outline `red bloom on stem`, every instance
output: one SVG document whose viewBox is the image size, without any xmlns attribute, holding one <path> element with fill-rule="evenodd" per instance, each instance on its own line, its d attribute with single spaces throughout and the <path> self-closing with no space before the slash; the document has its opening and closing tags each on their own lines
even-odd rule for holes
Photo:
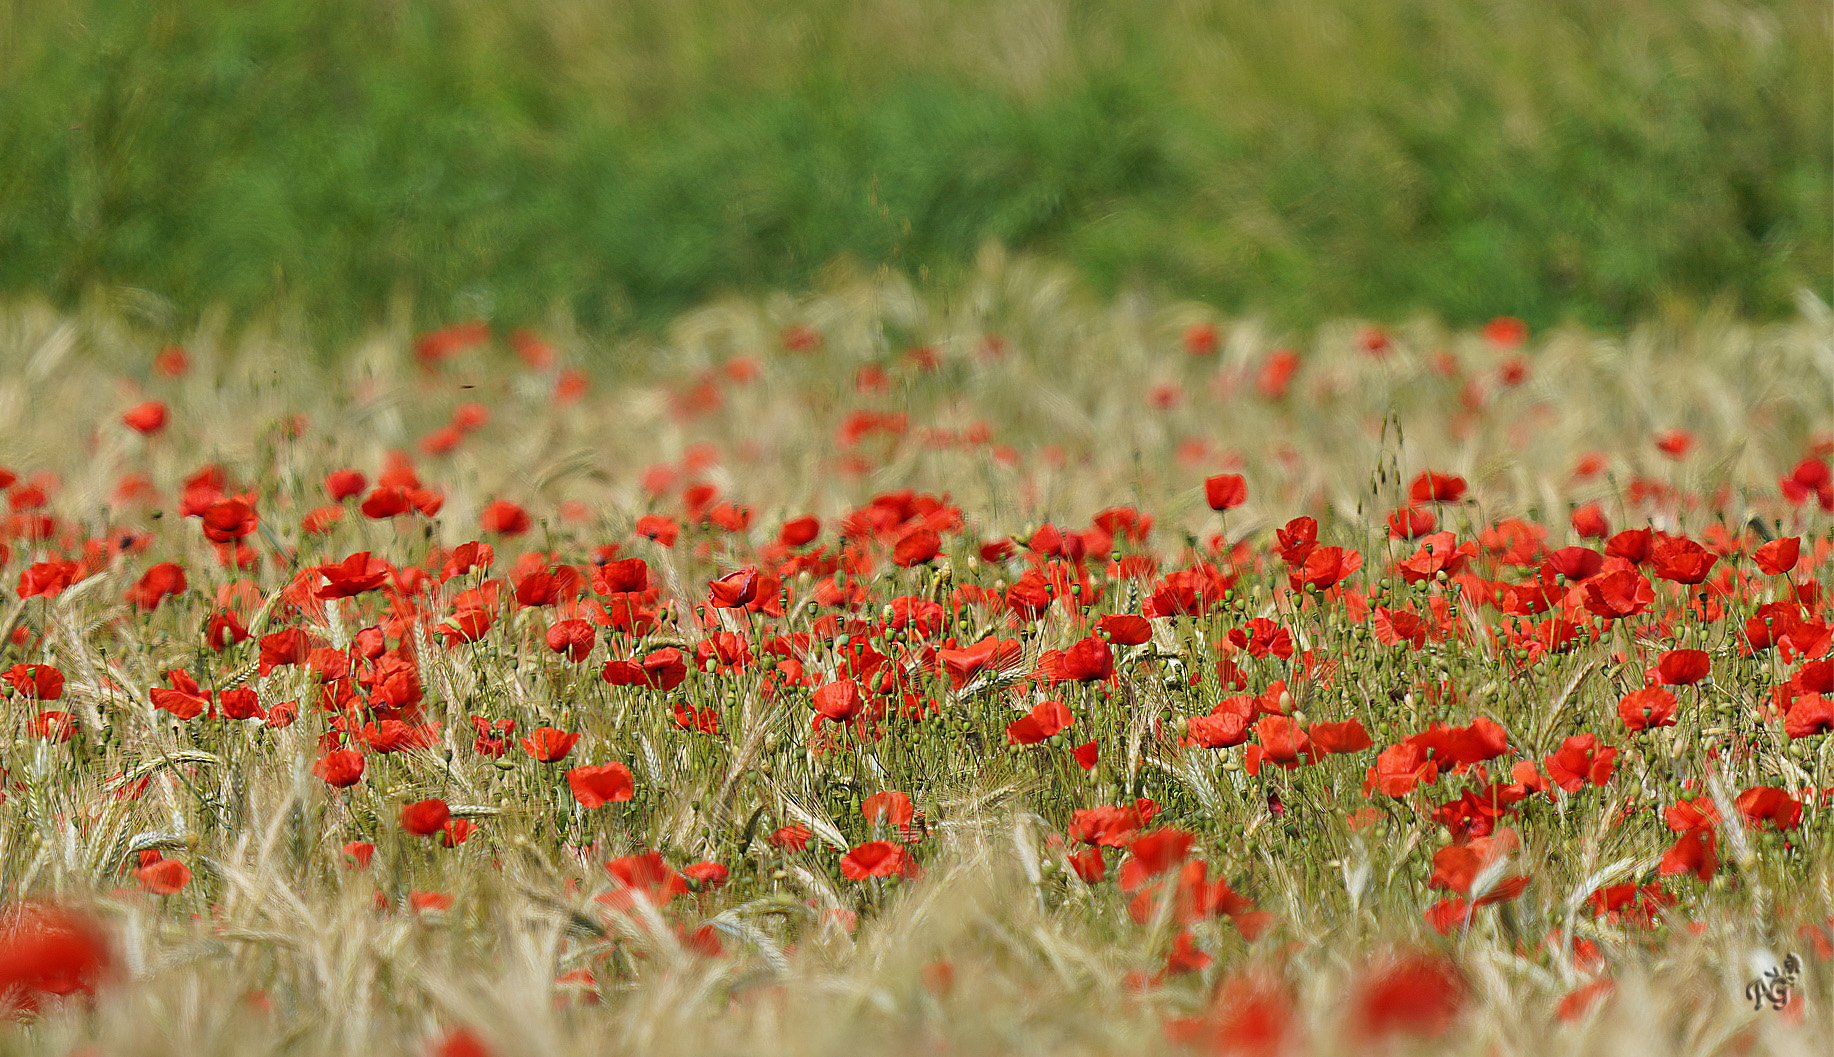
<svg viewBox="0 0 1834 1057">
<path fill-rule="evenodd" d="M 114 961 L 107 937 L 98 924 L 77 913 L 45 903 L 15 903 L 0 910 L 0 1012 L 37 1009 L 43 997 L 93 993 L 112 970 Z"/>
<path fill-rule="evenodd" d="M 910 567 L 927 563 L 937 557 L 941 549 L 941 536 L 929 527 L 920 526 L 903 534 L 894 545 L 893 562 L 900 567 Z"/>
<path fill-rule="evenodd" d="M 1427 471 L 1418 476 L 1409 484 L 1409 500 L 1415 503 L 1442 502 L 1456 502 L 1465 497 L 1468 486 L 1464 478 L 1458 476 Z"/>
<path fill-rule="evenodd" d="M 550 650 L 576 663 L 585 660 L 593 648 L 596 637 L 591 623 L 581 618 L 570 618 L 555 623 L 547 631 L 545 640 Z"/>
<path fill-rule="evenodd" d="M 57 667 L 40 664 L 15 664 L 6 671 L 4 678 L 20 694 L 36 700 L 47 701 L 61 699 L 64 690 L 65 677 Z"/>
<path fill-rule="evenodd" d="M 163 859 L 136 870 L 136 876 L 146 891 L 158 895 L 172 895 L 183 889 L 191 881 L 192 873 L 187 866 L 178 860 Z"/>
<path fill-rule="evenodd" d="M 1780 788 L 1770 787 L 1753 787 L 1743 791 L 1734 799 L 1734 805 L 1746 822 L 1754 826 L 1763 821 L 1770 821 L 1779 832 L 1795 828 L 1802 818 L 1802 803 Z"/>
<path fill-rule="evenodd" d="M 1024 745 L 1037 744 L 1073 725 L 1075 719 L 1067 706 L 1056 700 L 1048 700 L 1037 703 L 1028 715 L 1014 721 L 1007 726 L 1009 742 Z"/>
<path fill-rule="evenodd" d="M 715 608 L 731 609 L 744 607 L 758 597 L 759 573 L 754 569 L 742 569 L 727 574 L 708 583 L 710 602 Z"/>
<path fill-rule="evenodd" d="M 1795 739 L 1824 734 L 1834 730 L 1834 697 L 1827 697 L 1820 693 L 1805 693 L 1795 699 L 1785 716 L 1785 732 L 1791 739 Z"/>
<path fill-rule="evenodd" d="M 48 598 L 56 596 L 73 583 L 81 570 L 77 562 L 66 560 L 50 560 L 33 564 L 21 572 L 17 592 L 20 598 L 28 598 L 42 595 Z"/>
<path fill-rule="evenodd" d="M 1595 734 L 1588 733 L 1567 737 L 1558 751 L 1545 757 L 1544 762 L 1549 779 L 1569 793 L 1575 792 L 1588 783 L 1601 787 L 1611 777 L 1617 752 L 1615 748 L 1599 748 Z"/>
<path fill-rule="evenodd" d="M 1753 554 L 1753 560 L 1762 571 L 1769 575 L 1783 575 L 1795 569 L 1799 559 L 1801 542 L 1799 537 L 1791 536 L 1773 540 L 1759 547 Z"/>
<path fill-rule="evenodd" d="M 403 830 L 414 836 L 429 836 L 442 832 L 451 817 L 448 804 L 442 799 L 430 798 L 403 806 L 401 814 L 401 823 Z"/>
<path fill-rule="evenodd" d="M 167 409 L 164 403 L 157 401 L 148 401 L 132 408 L 123 414 L 122 420 L 125 425 L 143 435 L 152 435 L 161 431 L 167 423 Z"/>
<path fill-rule="evenodd" d="M 1314 747 L 1324 752 L 1333 754 L 1353 752 L 1372 747 L 1373 741 L 1359 720 L 1353 719 L 1348 721 L 1329 723 L 1316 723 L 1309 728 L 1309 736 Z"/>
<path fill-rule="evenodd" d="M 1663 876 L 1691 874 L 1704 883 L 1711 880 L 1717 869 L 1716 831 L 1705 827 L 1694 827 L 1683 831 L 1674 844 L 1664 855 L 1658 867 L 1658 873 Z"/>
<path fill-rule="evenodd" d="M 1675 725 L 1677 701 L 1673 694 L 1661 686 L 1650 686 L 1626 694 L 1620 701 L 1617 707 L 1618 714 L 1627 729 L 1633 733 L 1660 727 L 1671 727 Z"/>
<path fill-rule="evenodd" d="M 862 816 L 870 822 L 878 822 L 898 826 L 907 826 L 915 816 L 915 808 L 908 796 L 897 791 L 882 791 L 867 798 L 862 805 Z"/>
<path fill-rule="evenodd" d="M 1707 677 L 1710 671 L 1710 659 L 1706 651 L 1695 649 L 1666 650 L 1658 660 L 1658 676 L 1664 685 L 1678 686 L 1692 685 Z"/>
<path fill-rule="evenodd" d="M 1657 541 L 1651 546 L 1649 558 L 1654 573 L 1661 578 L 1685 585 L 1695 585 L 1705 581 L 1718 557 L 1698 543 L 1685 537 L 1671 537 Z"/>
<path fill-rule="evenodd" d="M 173 684 L 171 688 L 154 688 L 150 690 L 150 697 L 154 707 L 171 713 L 181 720 L 190 720 L 203 713 L 211 704 L 211 695 L 201 691 L 195 680 L 186 669 L 178 669 L 168 672 L 168 681 Z"/>
<path fill-rule="evenodd" d="M 1113 656 L 1107 641 L 1097 636 L 1090 636 L 1074 643 L 1064 652 L 1061 662 L 1061 672 L 1066 679 L 1085 682 L 1105 680 L 1113 673 Z"/>
<path fill-rule="evenodd" d="M 204 536 L 213 542 L 229 544 L 233 543 L 253 533 L 258 526 L 259 520 L 254 508 L 247 502 L 238 498 L 228 498 L 212 503 L 202 514 Z"/>
<path fill-rule="evenodd" d="M 1243 505 L 1247 499 L 1247 486 L 1243 476 L 1236 474 L 1222 474 L 1207 478 L 1205 482 L 1205 493 L 1208 504 L 1213 510 L 1220 512 Z"/>
<path fill-rule="evenodd" d="M 349 749 L 340 749 L 328 753 L 314 764 L 311 772 L 335 788 L 345 788 L 355 785 L 361 778 L 365 769 L 365 759 L 361 752 Z"/>
<path fill-rule="evenodd" d="M 1648 580 L 1633 570 L 1621 569 L 1593 577 L 1586 582 L 1584 588 L 1584 605 L 1589 612 L 1609 620 L 1620 619 L 1643 612 L 1654 601 L 1654 591 Z"/>
<path fill-rule="evenodd" d="M 555 762 L 565 758 L 580 739 L 581 735 L 545 726 L 536 729 L 520 740 L 526 752 L 537 760 L 544 763 Z"/>
<path fill-rule="evenodd" d="M 1386 964 L 1374 967 L 1353 999 L 1350 1014 L 1353 1031 L 1371 1041 L 1394 1035 L 1433 1037 L 1444 1034 L 1463 1006 L 1468 988 L 1456 965 L 1442 956 L 1422 952 L 1403 956 Z"/>
<path fill-rule="evenodd" d="M 568 785 L 576 800 L 586 809 L 595 809 L 607 803 L 626 802 L 634 798 L 634 780 L 632 774 L 624 764 L 615 761 L 601 766 L 582 766 L 571 769 L 567 775 Z"/>
<path fill-rule="evenodd" d="M 840 863 L 843 876 L 851 880 L 860 880 L 870 877 L 882 877 L 902 873 L 907 867 L 907 853 L 902 846 L 886 841 L 874 841 L 852 848 Z"/>
<path fill-rule="evenodd" d="M 812 706 L 822 716 L 836 722 L 846 722 L 863 712 L 865 702 L 859 686 L 852 678 L 843 678 L 818 688 L 813 695 Z"/>
<path fill-rule="evenodd" d="M 482 531 L 507 536 L 519 535 L 528 532 L 532 525 L 529 515 L 518 505 L 509 501 L 497 500 L 486 505 L 480 515 L 480 524 Z"/>
</svg>

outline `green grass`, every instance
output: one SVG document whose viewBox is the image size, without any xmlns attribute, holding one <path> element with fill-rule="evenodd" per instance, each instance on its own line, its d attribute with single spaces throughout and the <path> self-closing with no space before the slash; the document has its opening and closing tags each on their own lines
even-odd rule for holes
<svg viewBox="0 0 1834 1057">
<path fill-rule="evenodd" d="M 48 293 L 67 304 L 122 286 L 153 291 L 185 319 L 216 303 L 245 318 L 284 309 L 346 332 L 409 302 L 429 321 L 481 314 L 512 323 L 565 314 L 598 331 L 653 324 L 720 291 L 808 285 L 836 260 L 897 267 L 946 289 L 987 240 L 1063 258 L 1105 290 L 1138 283 L 1303 325 L 1348 314 L 1396 318 L 1424 309 L 1461 324 L 1501 313 L 1611 327 L 1717 297 L 1758 318 L 1786 315 L 1797 288 L 1829 289 L 1834 191 L 1827 5 L 1798 2 L 1428 2 L 1397 8 L 1324 0 L 1272 4 L 840 1 L 591 4 L 562 0 L 511 9 L 475 2 L 207 0 L 175 6 L 92 0 L 50 6 L 13 1 L 0 14 L 0 291 Z"/>
</svg>

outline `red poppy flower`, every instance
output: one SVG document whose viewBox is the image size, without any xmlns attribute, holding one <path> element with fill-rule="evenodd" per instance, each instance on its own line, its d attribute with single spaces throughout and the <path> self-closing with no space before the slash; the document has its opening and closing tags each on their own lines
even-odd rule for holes
<svg viewBox="0 0 1834 1057">
<path fill-rule="evenodd" d="M 482 531 L 507 536 L 513 536 L 525 533 L 531 528 L 532 522 L 528 514 L 518 505 L 509 501 L 497 500 L 486 505 L 480 515 L 480 524 Z"/>
<path fill-rule="evenodd" d="M 1609 524 L 1600 506 L 1596 503 L 1587 503 L 1575 509 L 1571 516 L 1571 523 L 1576 533 L 1582 538 L 1595 539 L 1604 539 L 1610 536 Z"/>
<path fill-rule="evenodd" d="M 1587 581 L 1583 592 L 1585 608 L 1591 613 L 1609 620 L 1620 619 L 1643 612 L 1654 601 L 1654 591 L 1648 580 L 1633 570 L 1620 569 L 1615 571 L 1598 575 Z"/>
<path fill-rule="evenodd" d="M 1558 751 L 1545 757 L 1544 762 L 1549 779 L 1568 793 L 1576 792 L 1586 784 L 1601 786 L 1611 777 L 1617 752 L 1615 748 L 1599 748 L 1595 734 L 1588 733 L 1566 737 Z"/>
<path fill-rule="evenodd" d="M 752 602 L 758 595 L 759 577 L 756 569 L 741 569 L 709 582 L 710 603 L 716 608 L 727 609 L 741 608 Z"/>
<path fill-rule="evenodd" d="M 929 527 L 920 526 L 902 534 L 893 547 L 893 563 L 901 567 L 910 567 L 927 563 L 937 557 L 941 548 L 941 536 Z"/>
<path fill-rule="evenodd" d="M 779 543 L 788 548 L 802 547 L 819 537 L 821 525 L 820 520 L 811 514 L 784 522 L 779 531 Z"/>
<path fill-rule="evenodd" d="M 1627 729 L 1632 732 L 1639 732 L 1653 728 L 1674 726 L 1676 722 L 1676 699 L 1672 693 L 1660 686 L 1650 686 L 1626 694 L 1620 701 L 1617 707 L 1618 714 Z"/>
<path fill-rule="evenodd" d="M 576 800 L 586 809 L 595 809 L 607 803 L 626 802 L 634 798 L 634 782 L 632 774 L 624 764 L 615 761 L 601 766 L 581 766 L 571 769 L 567 774 L 568 785 Z"/>
<path fill-rule="evenodd" d="M 17 592 L 22 599 L 41 595 L 48 598 L 56 596 L 73 583 L 80 572 L 80 566 L 74 561 L 54 559 L 33 564 L 21 572 Z"/>
<path fill-rule="evenodd" d="M 1790 707 L 1785 717 L 1785 732 L 1790 738 L 1795 739 L 1824 734 L 1834 729 L 1834 698 L 1817 693 L 1807 693 L 1798 697 Z"/>
<path fill-rule="evenodd" d="M 593 648 L 596 639 L 595 632 L 590 622 L 580 618 L 569 618 L 555 623 L 547 631 L 545 640 L 550 650 L 576 663 L 585 660 Z"/>
<path fill-rule="evenodd" d="M 1112 644 L 1123 646 L 1138 645 L 1150 641 L 1152 634 L 1151 622 L 1140 616 L 1127 614 L 1115 614 L 1100 618 L 1098 626 Z"/>
<path fill-rule="evenodd" d="M 1068 708 L 1059 701 L 1048 700 L 1037 703 L 1028 715 L 1010 723 L 1007 727 L 1009 742 L 1024 745 L 1037 744 L 1073 725 L 1074 717 Z"/>
<path fill-rule="evenodd" d="M 865 702 L 859 686 L 852 678 L 842 678 L 815 690 L 811 704 L 819 714 L 835 722 L 846 722 L 863 712 Z"/>
<path fill-rule="evenodd" d="M 1665 685 L 1680 686 L 1692 685 L 1707 677 L 1711 664 L 1709 656 L 1705 651 L 1696 649 L 1667 650 L 1660 656 L 1657 670 L 1660 681 Z"/>
<path fill-rule="evenodd" d="M 1660 860 L 1658 872 L 1662 877 L 1690 873 L 1703 882 L 1710 881 L 1715 874 L 1718 862 L 1716 847 L 1716 832 L 1710 828 L 1699 827 L 1686 829 Z"/>
<path fill-rule="evenodd" d="M 144 436 L 159 433 L 167 423 L 167 407 L 160 401 L 148 401 L 132 408 L 123 414 L 122 420 L 125 425 Z"/>
<path fill-rule="evenodd" d="M 331 471 L 325 478 L 324 487 L 332 502 L 340 502 L 345 499 L 361 494 L 368 485 L 367 478 L 361 472 L 348 468 Z"/>
<path fill-rule="evenodd" d="M 867 798 L 862 805 L 862 814 L 866 821 L 898 826 L 908 825 L 915 814 L 914 806 L 906 794 L 894 791 L 882 791 Z"/>
<path fill-rule="evenodd" d="M 1097 636 L 1090 636 L 1073 643 L 1063 654 L 1060 664 L 1063 677 L 1070 680 L 1088 682 L 1104 680 L 1113 674 L 1114 669 L 1112 653 L 1107 641 Z"/>
<path fill-rule="evenodd" d="M 14 690 L 29 698 L 42 701 L 58 700 L 62 697 L 65 685 L 65 678 L 61 671 L 54 666 L 39 664 L 14 664 L 5 673 L 4 677 Z"/>
<path fill-rule="evenodd" d="M 1220 336 L 1216 327 L 1209 323 L 1195 323 L 1186 328 L 1183 337 L 1183 342 L 1186 352 L 1194 358 L 1216 354 L 1220 346 Z"/>
<path fill-rule="evenodd" d="M 565 758 L 580 739 L 581 734 L 565 732 L 556 728 L 542 726 L 520 740 L 526 752 L 537 760 L 544 763 L 555 762 Z"/>
<path fill-rule="evenodd" d="M 190 869 L 178 860 L 163 859 L 136 870 L 136 876 L 145 890 L 155 895 L 169 895 L 177 893 L 188 884 L 192 876 Z"/>
<path fill-rule="evenodd" d="M 1653 572 L 1661 578 L 1685 585 L 1694 585 L 1704 582 L 1718 558 L 1698 543 L 1685 537 L 1668 537 L 1655 542 L 1650 549 L 1649 559 Z"/>
<path fill-rule="evenodd" d="M 1448 1030 L 1464 1003 L 1468 987 L 1456 966 L 1443 956 L 1418 952 L 1372 967 L 1351 1002 L 1351 1026 L 1356 1033 L 1371 1041 L 1395 1035 L 1435 1037 Z"/>
<path fill-rule="evenodd" d="M 1334 587 L 1345 578 L 1357 572 L 1363 565 L 1362 555 L 1358 551 L 1332 546 L 1314 547 L 1300 566 L 1289 571 L 1289 585 L 1296 591 L 1309 586 L 1321 591 Z"/>
<path fill-rule="evenodd" d="M 812 836 L 812 830 L 798 823 L 777 828 L 766 840 L 772 846 L 788 852 L 800 852 L 806 849 Z"/>
<path fill-rule="evenodd" d="M 340 749 L 328 753 L 314 764 L 311 772 L 335 788 L 345 788 L 355 785 L 362 777 L 365 767 L 365 759 L 361 753 L 351 749 Z"/>
<path fill-rule="evenodd" d="M 648 653 L 641 663 L 643 679 L 652 688 L 663 691 L 673 690 L 686 680 L 687 668 L 686 662 L 680 651 L 672 646 Z"/>
<path fill-rule="evenodd" d="M 240 687 L 222 691 L 219 695 L 219 704 L 225 717 L 234 720 L 246 720 L 254 718 L 265 718 L 266 710 L 260 705 L 257 693 L 253 688 Z"/>
<path fill-rule="evenodd" d="M 61 742 L 70 742 L 76 730 L 74 717 L 70 712 L 52 710 L 40 712 L 28 721 L 28 729 L 31 735 L 42 740 Z"/>
<path fill-rule="evenodd" d="M 125 599 L 142 611 L 155 611 L 165 597 L 179 595 L 187 589 L 188 583 L 183 567 L 173 562 L 159 562 L 148 568 L 135 585 L 125 593 Z"/>
<path fill-rule="evenodd" d="M 1309 736 L 1312 744 L 1322 752 L 1335 754 L 1353 752 L 1372 747 L 1373 742 L 1360 720 L 1352 719 L 1344 722 L 1316 723 L 1309 728 Z"/>
<path fill-rule="evenodd" d="M 214 543 L 233 543 L 253 533 L 258 525 L 258 517 L 253 507 L 246 501 L 236 498 L 228 498 L 212 503 L 202 514 L 204 535 Z"/>
<path fill-rule="evenodd" d="M 1764 821 L 1770 821 L 1778 831 L 1785 831 L 1795 828 L 1802 818 L 1803 804 L 1780 788 L 1770 787 L 1753 787 L 1743 791 L 1734 799 L 1734 805 L 1748 824 L 1755 826 Z"/>
<path fill-rule="evenodd" d="M 1753 554 L 1753 560 L 1763 572 L 1769 575 L 1783 575 L 1793 570 L 1799 561 L 1801 541 L 1799 537 L 1791 536 L 1773 540 L 1760 546 Z"/>
<path fill-rule="evenodd" d="M 620 857 L 605 864 L 606 871 L 624 886 L 624 892 L 609 894 L 613 897 L 606 901 L 615 907 L 623 905 L 631 893 L 640 893 L 652 903 L 660 906 L 689 891 L 686 881 L 681 875 L 666 864 L 661 853 L 653 851 Z"/>
<path fill-rule="evenodd" d="M 36 1009 L 42 997 L 93 993 L 113 970 L 114 960 L 107 937 L 98 924 L 75 912 L 49 904 L 16 902 L 0 910 L 0 1012 Z"/>
<path fill-rule="evenodd" d="M 451 817 L 449 807 L 443 799 L 430 798 L 403 806 L 401 814 L 402 829 L 412 835 L 425 837 L 442 832 Z"/>
<path fill-rule="evenodd" d="M 1426 470 L 1410 482 L 1408 493 L 1410 501 L 1417 503 L 1442 502 L 1456 502 L 1465 497 L 1468 486 L 1464 478 Z"/>
<path fill-rule="evenodd" d="M 883 877 L 902 873 L 907 867 L 907 852 L 902 846 L 886 841 L 874 841 L 852 848 L 841 861 L 841 870 L 844 877 L 850 880 L 862 880 L 869 877 Z"/>
<path fill-rule="evenodd" d="M 1245 479 L 1239 474 L 1223 474 L 1207 478 L 1205 482 L 1205 493 L 1208 504 L 1213 510 L 1220 512 L 1243 505 L 1247 499 L 1247 489 Z"/>
<path fill-rule="evenodd" d="M 1694 439 L 1691 433 L 1683 429 L 1672 429 L 1657 434 L 1655 441 L 1656 447 L 1666 455 L 1672 458 L 1681 458 L 1691 449 Z"/>
<path fill-rule="evenodd" d="M 171 688 L 154 688 L 149 691 L 153 706 L 171 713 L 181 720 L 190 720 L 203 713 L 211 705 L 211 695 L 200 691 L 198 685 L 187 670 L 179 669 L 168 672 L 168 681 L 173 684 Z"/>
</svg>

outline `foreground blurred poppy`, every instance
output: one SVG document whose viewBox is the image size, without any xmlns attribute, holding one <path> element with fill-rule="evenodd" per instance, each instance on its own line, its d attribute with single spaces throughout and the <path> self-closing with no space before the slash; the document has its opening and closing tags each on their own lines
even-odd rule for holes
<svg viewBox="0 0 1834 1057">
<path fill-rule="evenodd" d="M 112 971 L 114 960 L 107 937 L 98 924 L 78 911 L 40 903 L 15 903 L 0 908 L 0 1013 L 37 1009 L 43 997 L 93 993 Z"/>
<path fill-rule="evenodd" d="M 414 836 L 429 836 L 442 832 L 450 817 L 450 809 L 445 801 L 437 798 L 431 798 L 403 806 L 401 814 L 401 822 L 403 830 Z"/>
</svg>

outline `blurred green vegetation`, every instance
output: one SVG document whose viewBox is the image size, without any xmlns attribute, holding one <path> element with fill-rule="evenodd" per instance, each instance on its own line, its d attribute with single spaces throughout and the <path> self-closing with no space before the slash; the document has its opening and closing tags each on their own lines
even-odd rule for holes
<svg viewBox="0 0 1834 1057">
<path fill-rule="evenodd" d="M 565 310 L 591 329 L 652 324 L 721 290 L 806 284 L 833 259 L 900 266 L 938 285 L 967 266 L 984 240 L 1071 260 L 1101 289 L 1136 282 L 1301 324 L 1329 316 L 1393 317 L 1425 309 L 1462 324 L 1500 313 L 1609 326 L 1714 298 L 1757 317 L 1786 314 L 1800 286 L 1828 295 L 1834 259 L 1829 5 L 1785 0 L 1276 0 L 1263 4 L 1166 0 L 669 0 L 485 2 L 481 0 L 0 0 L 0 288 L 72 300 L 116 286 L 152 290 L 188 314 L 217 303 L 245 316 L 288 306 L 332 327 L 364 324 L 404 297 L 430 321 L 480 313 L 513 323 Z"/>
</svg>

